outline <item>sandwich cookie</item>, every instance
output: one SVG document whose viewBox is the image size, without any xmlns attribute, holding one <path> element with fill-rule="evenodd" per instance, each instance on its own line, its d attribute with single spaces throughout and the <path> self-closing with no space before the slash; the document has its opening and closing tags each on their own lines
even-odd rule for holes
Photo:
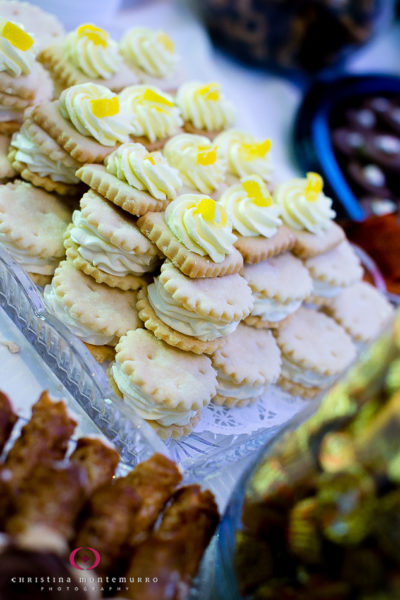
<svg viewBox="0 0 400 600">
<path fill-rule="evenodd" d="M 132 129 L 131 141 L 141 143 L 150 151 L 161 150 L 169 138 L 181 132 L 182 118 L 179 110 L 174 103 L 172 96 L 156 87 L 147 85 L 135 85 L 125 88 L 119 95 L 120 101 L 124 111 L 129 115 L 129 122 Z"/>
<path fill-rule="evenodd" d="M 288 252 L 253 265 L 244 265 L 243 274 L 253 293 L 254 306 L 249 317 L 244 321 L 249 325 L 258 328 L 278 328 L 284 325 L 299 308 L 304 300 L 310 295 L 312 288 L 312 281 L 307 270 L 303 265 L 301 261 Z"/>
<path fill-rule="evenodd" d="M 41 128 L 64 150 L 76 161 L 82 164 L 102 162 L 118 145 L 129 141 L 129 136 L 132 130 L 126 114 L 121 110 L 119 98 L 110 90 L 104 86 L 92 83 L 75 85 L 61 92 L 59 100 L 35 106 L 31 114 L 33 121 Z"/>
<path fill-rule="evenodd" d="M 8 180 L 13 179 L 17 174 L 10 161 L 8 157 L 9 145 L 11 140 L 10 136 L 4 134 L 0 134 L 0 184 L 4 183 Z"/>
<path fill-rule="evenodd" d="M 53 93 L 53 85 L 49 76 L 45 70 L 36 60 L 38 47 L 34 36 L 27 32 L 21 23 L 0 16 L 0 133 L 10 134 L 19 129 L 23 120 L 24 110 L 32 105 L 50 100 Z"/>
<path fill-rule="evenodd" d="M 71 212 L 59 198 L 19 180 L 0 186 L 0 242 L 15 259 L 39 285 L 43 285 L 49 281 L 59 262 L 64 256 L 63 236 L 66 228 L 71 218 Z"/>
<path fill-rule="evenodd" d="M 54 192 L 60 195 L 78 195 L 82 189 L 81 181 L 74 175 L 80 163 L 73 159 L 57 142 L 32 120 L 31 116 L 32 108 L 26 109 L 24 122 L 20 130 L 13 135 L 10 146 L 8 156 L 11 164 L 21 177 L 36 186 L 41 187 L 49 192 Z"/>
<path fill-rule="evenodd" d="M 115 362 L 110 369 L 111 381 L 127 403 L 143 418 L 148 422 L 163 439 L 170 437 L 177 438 L 189 434 L 200 418 L 202 408 L 208 405 L 216 390 L 216 373 L 211 364 L 210 357 L 200 356 L 174 348 L 157 339 L 147 330 L 138 330 L 129 332 L 121 338 L 116 348 Z"/>
<path fill-rule="evenodd" d="M 136 310 L 136 291 L 124 291 L 104 285 L 96 283 L 93 279 L 74 267 L 69 261 L 63 261 L 56 270 L 51 284 L 46 286 L 44 290 L 44 300 L 47 307 L 71 332 L 89 345 L 102 346 L 115 346 L 122 335 L 129 331 L 142 326 Z"/>
<path fill-rule="evenodd" d="M 108 32 L 91 24 L 82 24 L 61 40 L 51 44 L 41 52 L 40 60 L 50 72 L 59 91 L 75 85 L 91 82 L 107 86 L 111 91 L 118 92 L 130 85 L 138 83 L 139 79 L 136 72 L 127 65 L 119 51 L 117 42 L 111 39 Z"/>
<path fill-rule="evenodd" d="M 382 332 L 385 327 L 394 316 L 394 310 L 392 306 L 382 294 L 374 287 L 370 284 L 364 281 L 360 281 L 343 290 L 340 294 L 328 302 L 324 309 L 333 319 L 343 327 L 360 348 L 372 342 Z"/>
<path fill-rule="evenodd" d="M 132 215 L 140 216 L 150 212 L 164 211 L 167 206 L 178 194 L 182 186 L 182 182 L 177 171 L 170 165 L 160 152 L 148 152 L 142 144 L 134 143 L 123 144 L 106 158 L 104 165 L 88 164 L 80 168 L 76 174 L 82 181 L 99 194 Z"/>
<path fill-rule="evenodd" d="M 65 34 L 64 28 L 59 20 L 53 15 L 28 2 L 24 2 L 15 0 L 0 0 L 0 17 L 17 22 L 23 25 L 25 29 L 33 34 L 39 52 L 51 44 L 63 38 Z"/>
<path fill-rule="evenodd" d="M 240 179 L 252 175 L 256 175 L 266 182 L 269 190 L 272 190 L 274 178 L 274 170 L 270 154 L 271 144 L 271 140 L 267 139 L 258 142 L 251 134 L 236 130 L 231 129 L 219 134 L 214 140 L 220 156 L 224 158 L 227 164 L 227 179 L 228 183 L 233 184 L 238 183 Z"/>
<path fill-rule="evenodd" d="M 290 321 L 282 326 L 277 332 L 276 339 L 281 351 L 282 359 L 282 372 L 278 383 L 284 389 L 290 393 L 308 398 L 312 398 L 333 384 L 337 379 L 350 365 L 356 356 L 356 349 L 349 336 L 334 320 L 313 309 L 302 307 L 295 313 Z"/>
<path fill-rule="evenodd" d="M 250 175 L 244 177 L 237 183 L 228 188 L 221 196 L 218 201 L 225 209 L 232 223 L 234 233 L 238 237 L 235 246 L 242 255 L 245 263 L 254 264 L 262 261 L 291 249 L 295 242 L 295 236 L 289 228 L 283 225 L 280 217 L 281 209 L 273 200 L 263 179 L 257 175 Z"/>
<path fill-rule="evenodd" d="M 94 278 L 98 283 L 104 283 L 111 287 L 115 287 L 125 290 L 135 290 L 144 285 L 145 281 L 142 277 L 145 273 L 152 272 L 159 263 L 160 256 L 157 249 L 137 228 L 135 218 L 105 200 L 91 189 L 80 200 L 80 210 L 74 211 L 71 224 L 67 230 L 64 239 L 67 258 L 73 263 L 75 267 Z"/>
<path fill-rule="evenodd" d="M 242 255 L 233 247 L 237 237 L 232 233 L 232 225 L 223 207 L 211 198 L 200 194 L 183 194 L 170 203 L 164 213 L 149 213 L 138 219 L 138 226 L 142 233 L 147 236 L 172 263 L 186 275 L 192 278 L 211 277 L 217 277 L 239 272 L 243 264 Z"/>
<path fill-rule="evenodd" d="M 223 158 L 218 157 L 217 149 L 206 136 L 190 134 L 180 134 L 169 140 L 165 146 L 163 152 L 169 163 L 171 165 L 177 169 L 184 184 L 184 188 L 181 193 L 198 192 L 209 195 L 215 199 L 218 199 L 222 192 L 226 189 L 225 180 L 226 164 Z"/>
<path fill-rule="evenodd" d="M 232 104 L 225 96 L 221 89 L 219 84 L 214 82 L 205 84 L 197 81 L 190 81 L 182 84 L 177 91 L 176 99 L 176 103 L 181 112 L 184 122 L 183 127 L 186 132 L 208 136 L 212 140 L 220 133 L 232 125 L 235 119 L 235 111 Z"/>
<path fill-rule="evenodd" d="M 340 294 L 344 289 L 360 280 L 363 275 L 363 269 L 357 256 L 348 241 L 346 239 L 333 249 L 327 252 L 305 260 L 304 263 L 310 274 L 312 279 L 313 285 L 312 295 L 310 301 L 320 305 Z"/>
<path fill-rule="evenodd" d="M 253 304 L 251 291 L 244 278 L 237 274 L 216 278 L 191 279 L 182 274 L 169 260 L 161 266 L 161 273 L 147 289 L 139 291 L 137 308 L 146 328 L 153 332 L 155 336 L 173 346 L 200 354 L 205 353 L 210 354 L 220 347 L 224 336 L 229 335 L 250 312 Z"/>
<path fill-rule="evenodd" d="M 133 69 L 137 71 L 140 81 L 148 85 L 156 86 L 163 91 L 174 93 L 181 82 L 183 74 L 182 71 L 181 60 L 175 51 L 174 41 L 164 32 L 144 27 L 133 27 L 126 31 L 119 44 L 119 49 L 127 64 Z"/>
<path fill-rule="evenodd" d="M 260 329 L 255 329 L 244 324 L 240 323 L 233 333 L 224 338 L 223 345 L 211 357 L 212 363 L 217 372 L 217 392 L 213 399 L 214 403 L 232 407 L 248 405 L 258 400 L 264 393 L 269 385 L 274 383 L 278 380 L 281 369 L 281 361 L 279 348 L 271 332 Z"/>
<path fill-rule="evenodd" d="M 277 186 L 274 192 L 274 200 L 281 208 L 281 217 L 284 223 L 294 231 L 296 238 L 296 242 L 292 251 L 301 258 L 307 258 L 321 254 L 332 249 L 345 239 L 344 231 L 332 221 L 337 214 L 332 209 L 332 200 L 323 193 L 323 180 L 319 174 L 310 172 L 306 178 L 295 178 Z"/>
</svg>

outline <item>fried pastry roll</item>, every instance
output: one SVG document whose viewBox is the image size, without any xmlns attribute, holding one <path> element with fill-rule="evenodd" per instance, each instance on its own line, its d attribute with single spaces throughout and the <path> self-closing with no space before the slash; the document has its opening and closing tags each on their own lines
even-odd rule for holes
<svg viewBox="0 0 400 600">
<path fill-rule="evenodd" d="M 87 497 L 91 496 L 95 491 L 111 481 L 119 462 L 119 453 L 109 444 L 96 437 L 83 437 L 78 439 L 75 449 L 70 457 L 70 463 L 81 465 L 87 474 L 87 479 L 85 491 Z"/>
<path fill-rule="evenodd" d="M 17 416 L 14 412 L 10 400 L 4 393 L 0 391 L 0 455 L 3 450 L 5 445 L 9 438 L 12 430 L 17 420 Z"/>
</svg>

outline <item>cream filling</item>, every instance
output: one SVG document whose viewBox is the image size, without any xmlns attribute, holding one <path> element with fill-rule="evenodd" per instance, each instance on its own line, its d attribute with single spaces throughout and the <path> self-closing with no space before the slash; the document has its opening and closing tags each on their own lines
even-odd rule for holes
<svg viewBox="0 0 400 600">
<path fill-rule="evenodd" d="M 85 259 L 101 270 L 114 276 L 121 277 L 131 274 L 135 275 L 139 275 L 153 270 L 157 262 L 157 257 L 153 255 L 143 254 L 136 254 L 124 250 L 112 244 L 99 234 L 99 232 L 84 219 L 80 215 L 79 211 L 75 211 L 73 215 L 73 222 L 75 226 L 72 228 L 70 234 L 72 239 L 78 246 L 78 253 Z"/>
<path fill-rule="evenodd" d="M 238 400 L 257 397 L 262 395 L 268 385 L 234 384 L 230 378 L 218 373 L 217 380 L 217 388 L 216 393 L 222 396 L 234 398 Z"/>
<path fill-rule="evenodd" d="M 0 242 L 5 248 L 14 258 L 27 272 L 46 275 L 52 275 L 59 264 L 60 258 L 45 257 L 31 256 L 28 251 L 16 248 L 8 243 L 4 234 L 0 233 Z"/>
<path fill-rule="evenodd" d="M 277 301 L 271 298 L 268 298 L 257 292 L 253 292 L 254 306 L 251 315 L 260 317 L 264 320 L 271 321 L 280 321 L 287 317 L 298 309 L 303 301 L 299 300 L 294 300 L 285 304 Z"/>
<path fill-rule="evenodd" d="M 239 322 L 238 320 L 230 323 L 223 323 L 210 317 L 206 317 L 199 315 L 187 310 L 175 302 L 172 295 L 168 294 L 162 286 L 158 278 L 155 278 L 153 283 L 148 287 L 148 297 L 151 305 L 156 314 L 162 321 L 175 330 L 187 335 L 195 337 L 203 341 L 211 341 L 234 332 Z"/>
<path fill-rule="evenodd" d="M 24 129 L 14 135 L 12 141 L 12 146 L 17 149 L 16 156 L 16 160 L 26 163 L 31 171 L 37 173 L 42 177 L 50 177 L 53 181 L 71 184 L 76 184 L 80 181 L 75 175 L 75 168 L 66 166 L 60 161 L 54 161 L 47 155 L 43 153 L 29 135 L 27 131 Z"/>
<path fill-rule="evenodd" d="M 125 401 L 130 404 L 137 413 L 146 420 L 153 420 L 164 426 L 177 425 L 179 426 L 188 424 L 190 420 L 196 413 L 196 411 L 188 410 L 169 409 L 154 402 L 151 396 L 146 394 L 137 386 L 132 383 L 129 377 L 123 372 L 120 364 L 116 362 L 112 367 L 112 375 L 116 384 L 123 395 Z"/>
<path fill-rule="evenodd" d="M 331 284 L 331 283 L 317 279 L 312 278 L 313 287 L 312 294 L 316 296 L 327 298 L 333 298 L 337 296 L 345 288 L 340 286 Z"/>
<path fill-rule="evenodd" d="M 118 339 L 117 336 L 98 333 L 84 325 L 78 320 L 72 316 L 68 308 L 57 295 L 52 284 L 45 286 L 43 295 L 46 306 L 72 333 L 84 341 L 91 344 L 97 345 L 112 344 L 116 343 Z"/>
<path fill-rule="evenodd" d="M 282 356 L 282 368 L 281 373 L 283 377 L 306 387 L 314 387 L 325 388 L 334 383 L 338 376 L 338 375 L 329 376 L 322 374 L 310 369 L 305 369 L 291 362 L 284 356 Z"/>
</svg>

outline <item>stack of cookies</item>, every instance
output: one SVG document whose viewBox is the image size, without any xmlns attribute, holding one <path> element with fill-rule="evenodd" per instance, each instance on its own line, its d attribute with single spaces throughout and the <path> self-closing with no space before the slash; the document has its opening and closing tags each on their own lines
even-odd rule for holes
<svg viewBox="0 0 400 600">
<path fill-rule="evenodd" d="M 0 77 L 11 81 L 0 90 L 0 104 L 21 111 L 11 128 L 1 124 L 13 121 L 6 110 L 0 124 L 0 131 L 15 131 L 9 149 L 9 163 L 0 162 L 0 177 L 21 177 L 0 187 L 0 241 L 44 288 L 45 304 L 69 330 L 83 340 L 99 362 L 110 361 L 109 375 L 112 386 L 163 438 L 187 435 L 200 418 L 202 409 L 211 401 L 233 408 L 248 405 L 263 396 L 269 384 L 277 383 L 288 391 L 310 399 L 329 387 L 354 360 L 357 348 L 373 339 L 391 316 L 391 307 L 379 292 L 362 281 L 362 268 L 342 229 L 335 222 L 331 199 L 324 194 L 322 178 L 316 173 L 282 182 L 276 181 L 269 139 L 258 140 L 248 133 L 233 129 L 234 109 L 217 82 L 181 81 L 179 63 L 172 40 L 162 32 L 136 27 L 127 32 L 119 44 L 101 29 L 89 23 L 40 47 L 39 57 L 49 74 L 35 61 L 36 41 L 22 26 L 5 20 L 0 22 Z M 50 89 L 45 98 L 27 94 L 29 80 L 36 91 L 40 77 L 25 73 L 24 69 L 46 79 Z M 52 100 L 51 78 L 55 84 L 57 100 Z"/>
</svg>

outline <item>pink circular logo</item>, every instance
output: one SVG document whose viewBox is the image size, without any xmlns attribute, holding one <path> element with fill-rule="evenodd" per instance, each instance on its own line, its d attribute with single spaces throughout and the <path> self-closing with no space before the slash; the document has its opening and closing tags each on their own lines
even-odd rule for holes
<svg viewBox="0 0 400 600">
<path fill-rule="evenodd" d="M 91 570 L 96 568 L 100 563 L 101 558 L 99 552 L 93 548 L 89 547 L 78 547 L 71 552 L 69 556 L 69 561 L 71 565 L 75 568 L 79 570 Z M 77 553 L 82 550 L 86 551 L 79 559 L 79 562 L 85 566 L 80 566 L 76 561 L 76 557 Z"/>
</svg>

